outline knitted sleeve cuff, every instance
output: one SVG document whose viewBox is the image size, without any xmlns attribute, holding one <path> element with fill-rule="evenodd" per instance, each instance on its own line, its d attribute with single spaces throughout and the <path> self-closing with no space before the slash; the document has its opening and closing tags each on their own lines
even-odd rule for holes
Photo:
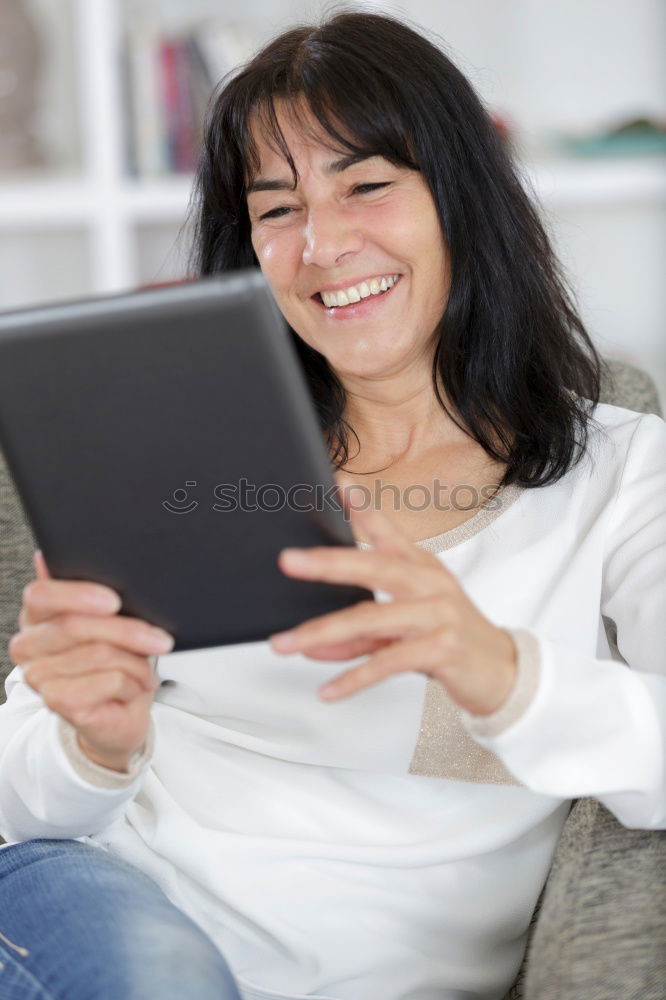
<svg viewBox="0 0 666 1000">
<path fill-rule="evenodd" d="M 535 635 L 529 631 L 520 628 L 512 629 L 507 630 L 514 640 L 517 650 L 517 670 L 514 684 L 503 704 L 490 715 L 476 715 L 461 709 L 461 715 L 464 723 L 471 736 L 483 739 L 494 738 L 507 729 L 522 716 L 533 699 L 539 685 L 541 656 L 538 641 Z"/>
<path fill-rule="evenodd" d="M 75 728 L 61 717 L 58 725 L 60 741 L 68 761 L 79 778 L 87 783 L 100 788 L 118 790 L 131 785 L 151 758 L 154 750 L 154 726 L 151 718 L 149 733 L 143 748 L 132 756 L 125 773 L 106 768 L 90 760 L 84 753 L 79 745 Z"/>
</svg>

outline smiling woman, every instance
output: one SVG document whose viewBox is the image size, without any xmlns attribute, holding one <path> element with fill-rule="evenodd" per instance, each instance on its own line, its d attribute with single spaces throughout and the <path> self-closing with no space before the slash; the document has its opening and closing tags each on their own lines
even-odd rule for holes
<svg viewBox="0 0 666 1000">
<path fill-rule="evenodd" d="M 480 102 L 452 62 L 423 36 L 392 18 L 353 13 L 283 33 L 222 86 L 210 108 L 197 185 L 197 274 L 259 265 L 288 323 L 315 400 L 329 449 L 359 545 L 281 551 L 278 566 L 289 577 L 362 585 L 375 598 L 307 622 L 266 642 L 160 655 L 156 688 L 146 653 L 166 649 L 138 623 L 119 616 L 117 594 L 96 605 L 86 582 L 53 580 L 39 555 L 10 650 L 15 663 L 0 724 L 0 832 L 12 843 L 0 851 L 0 995 L 23 1000 L 27 980 L 58 1000 L 76 996 L 270 1000 L 500 1000 L 517 977 L 531 918 L 572 799 L 594 795 L 627 827 L 666 827 L 663 751 L 666 716 L 661 631 L 666 612 L 663 566 L 666 555 L 666 427 L 660 418 L 598 403 L 600 361 L 567 296 L 544 231 Z M 610 622 L 623 658 L 612 654 L 604 626 Z M 66 839 L 83 837 L 107 850 L 94 852 Z"/>
</svg>

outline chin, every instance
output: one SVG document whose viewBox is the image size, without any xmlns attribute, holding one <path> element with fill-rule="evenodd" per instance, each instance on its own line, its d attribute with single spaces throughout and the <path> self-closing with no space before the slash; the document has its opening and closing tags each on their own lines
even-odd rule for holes
<svg viewBox="0 0 666 1000">
<path fill-rule="evenodd" d="M 371 359 L 336 359 L 332 357 L 327 357 L 327 361 L 334 372 L 343 380 L 347 378 L 365 378 L 378 380 L 389 376 L 399 369 L 399 362 L 392 365 L 387 364 L 387 359 L 382 359 L 381 365 L 377 363 L 377 358 Z"/>
</svg>

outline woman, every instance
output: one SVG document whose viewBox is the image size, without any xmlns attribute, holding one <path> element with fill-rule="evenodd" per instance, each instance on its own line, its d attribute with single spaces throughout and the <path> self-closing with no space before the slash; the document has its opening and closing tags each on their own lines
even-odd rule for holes
<svg viewBox="0 0 666 1000">
<path fill-rule="evenodd" d="M 118 597 L 94 584 L 51 580 L 39 554 L 10 652 L 16 665 L 0 720 L 0 829 L 12 844 L 0 853 L 0 946 L 5 975 L 45 984 L 53 997 L 163 996 L 348 999 L 500 998 L 516 977 L 526 930 L 572 797 L 595 794 L 629 827 L 665 826 L 661 735 L 666 727 L 656 628 L 664 613 L 664 422 L 598 403 L 600 362 L 563 289 L 546 237 L 476 96 L 450 61 L 421 36 L 388 17 L 346 13 L 277 38 L 221 91 L 210 112 L 198 182 L 197 263 L 202 274 L 258 263 L 293 331 L 360 546 L 280 554 L 282 571 L 302 578 L 361 583 L 378 598 L 260 643 L 161 656 L 156 692 L 148 655 L 169 652 L 141 623 L 117 616 Z M 601 616 L 614 620 L 625 664 L 612 659 Z M 64 879 L 78 906 L 63 911 Z"/>
</svg>

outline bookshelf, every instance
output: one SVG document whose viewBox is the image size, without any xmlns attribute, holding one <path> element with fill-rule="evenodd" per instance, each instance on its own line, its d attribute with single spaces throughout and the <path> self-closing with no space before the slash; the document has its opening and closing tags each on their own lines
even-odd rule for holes
<svg viewBox="0 0 666 1000">
<path fill-rule="evenodd" d="M 221 8 L 217 0 L 193 0 L 186 6 L 175 0 L 25 0 L 35 19 L 45 21 L 44 37 L 59 47 L 60 63 L 51 68 L 51 82 L 72 75 L 71 100 L 51 116 L 63 130 L 70 155 L 51 170 L 0 176 L 0 309 L 80 295 L 111 293 L 144 283 L 169 280 L 184 274 L 186 239 L 176 242 L 186 217 L 192 185 L 191 173 L 132 177 L 128 170 L 124 40 L 137 10 L 167 11 L 167 26 L 177 19 L 224 15 L 233 20 L 246 16 L 258 42 L 301 16 L 319 14 L 320 0 L 264 0 L 252 9 L 232 0 Z M 654 156 L 585 159 L 554 155 L 537 146 L 526 150 L 521 160 L 523 176 L 539 202 L 570 273 L 575 274 L 585 316 L 605 352 L 645 366 L 655 374 L 666 397 L 666 363 L 661 326 L 666 308 L 660 271 L 666 261 L 666 173 L 664 157 Z M 482 32 L 477 15 L 485 0 L 473 0 L 468 26 L 456 37 L 454 16 L 461 8 L 422 3 L 414 16 L 449 39 L 454 50 Z M 645 256 L 634 282 L 625 277 L 638 251 L 600 238 L 602 216 L 629 226 Z M 498 86 L 491 72 L 484 70 L 481 48 L 459 61 L 477 85 L 486 83 L 486 100 Z M 508 32 L 502 44 L 516 46 L 512 56 L 517 64 L 530 39 L 512 40 Z M 621 303 L 616 290 L 622 281 L 628 282 Z M 482 66 L 480 76 L 471 72 L 475 63 Z"/>
<path fill-rule="evenodd" d="M 128 171 L 123 64 L 125 17 L 132 8 L 119 0 L 57 0 L 60 7 L 67 11 L 72 26 L 68 52 L 75 65 L 78 105 L 69 111 L 77 118 L 80 141 L 79 162 L 46 174 L 34 170 L 26 177 L 0 177 L 0 275 L 0 309 L 44 299 L 120 291 L 144 281 L 165 280 L 181 275 L 185 256 L 174 244 L 185 219 L 192 186 L 192 174 L 170 174 L 133 178 Z M 52 281 L 53 265 L 48 249 L 57 257 L 58 238 L 68 253 L 78 239 L 88 263 L 60 285 Z M 21 267 L 22 275 L 17 281 L 11 259 L 17 248 L 24 251 L 33 239 L 37 266 Z M 157 261 L 161 241 L 164 261 L 155 263 L 154 274 L 146 264 Z M 40 255 L 38 245 L 44 236 L 47 244 Z"/>
</svg>

